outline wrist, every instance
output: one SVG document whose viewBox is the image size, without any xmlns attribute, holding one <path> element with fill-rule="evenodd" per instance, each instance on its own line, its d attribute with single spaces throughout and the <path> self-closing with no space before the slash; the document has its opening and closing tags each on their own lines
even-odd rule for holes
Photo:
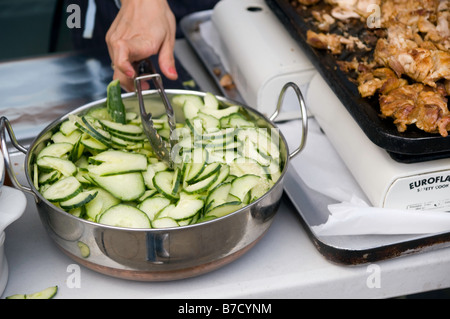
<svg viewBox="0 0 450 319">
<path fill-rule="evenodd" d="M 121 7 L 127 6 L 132 4 L 135 5 L 145 4 L 152 3 L 167 3 L 167 0 L 115 0 L 116 3 L 120 4 Z"/>
</svg>

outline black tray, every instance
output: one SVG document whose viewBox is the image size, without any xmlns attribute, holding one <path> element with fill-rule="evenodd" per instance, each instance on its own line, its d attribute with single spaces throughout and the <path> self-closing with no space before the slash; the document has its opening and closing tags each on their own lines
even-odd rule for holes
<svg viewBox="0 0 450 319">
<path fill-rule="evenodd" d="M 384 119 L 379 116 L 379 104 L 376 98 L 369 99 L 360 97 L 357 86 L 349 80 L 348 75 L 339 69 L 335 58 L 325 50 L 316 50 L 307 43 L 306 32 L 310 27 L 307 23 L 296 11 L 289 0 L 266 0 L 267 4 L 304 51 L 318 71 L 323 77 L 367 136 L 373 143 L 386 150 L 394 160 L 409 163 L 433 160 L 450 156 L 450 137 L 446 138 L 438 134 L 430 134 L 411 126 L 403 133 L 399 132 L 391 119 Z"/>
</svg>

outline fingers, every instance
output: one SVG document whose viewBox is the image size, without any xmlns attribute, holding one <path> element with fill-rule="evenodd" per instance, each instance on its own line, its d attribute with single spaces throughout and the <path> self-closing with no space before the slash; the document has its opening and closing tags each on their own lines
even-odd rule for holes
<svg viewBox="0 0 450 319">
<path fill-rule="evenodd" d="M 169 41 L 164 42 L 159 53 L 159 65 L 162 72 L 168 79 L 173 80 L 177 80 L 178 76 L 175 65 L 174 48 L 174 43 L 171 43 L 171 41 Z"/>
<path fill-rule="evenodd" d="M 136 75 L 132 63 L 144 59 L 148 57 L 148 52 L 159 52 L 151 44 L 143 45 L 144 41 L 140 40 L 134 41 L 118 41 L 112 45 L 111 56 L 114 67 L 114 79 L 119 79 L 123 89 L 129 92 L 134 90 L 134 78 Z M 178 76 L 175 65 L 174 48 L 174 41 L 164 41 L 159 53 L 159 59 L 158 63 L 162 73 L 170 80 L 176 80 Z M 149 89 L 149 84 L 143 81 L 142 86 L 143 90 Z"/>
<path fill-rule="evenodd" d="M 169 79 L 176 80 L 178 76 L 175 66 L 174 52 L 176 24 L 175 17 L 171 11 L 169 5 L 165 0 L 153 1 L 134 1 L 123 1 L 121 10 L 108 31 L 106 37 L 109 53 L 115 70 L 114 75 L 114 79 L 119 79 L 123 88 L 128 91 L 134 90 L 134 77 L 136 76 L 133 64 L 148 57 L 159 53 L 159 66 L 163 74 Z"/>
<path fill-rule="evenodd" d="M 124 41 L 118 41 L 113 45 L 113 49 L 114 55 L 112 59 L 114 67 L 114 79 L 119 79 L 120 82 L 123 89 L 129 92 L 134 90 L 134 82 L 135 72 L 133 67 L 129 59 L 129 46 L 122 42 Z"/>
</svg>

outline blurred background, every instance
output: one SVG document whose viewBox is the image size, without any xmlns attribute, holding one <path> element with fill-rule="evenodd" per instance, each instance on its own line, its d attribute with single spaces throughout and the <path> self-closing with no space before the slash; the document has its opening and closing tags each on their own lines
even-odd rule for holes
<svg viewBox="0 0 450 319">
<path fill-rule="evenodd" d="M 64 1 L 60 0 L 0 0 L 0 37 L 2 41 L 2 45 L 0 51 L 0 62 L 7 60 L 36 56 L 50 53 L 70 51 L 71 49 L 70 31 L 66 24 L 66 20 L 68 15 L 64 7 Z"/>
</svg>

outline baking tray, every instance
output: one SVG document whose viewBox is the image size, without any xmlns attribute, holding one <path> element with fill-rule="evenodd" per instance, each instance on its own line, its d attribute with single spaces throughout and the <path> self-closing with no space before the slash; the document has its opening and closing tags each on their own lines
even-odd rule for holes
<svg viewBox="0 0 450 319">
<path fill-rule="evenodd" d="M 348 79 L 348 75 L 339 69 L 335 58 L 325 50 L 316 50 L 307 43 L 306 33 L 310 26 L 303 17 L 304 12 L 299 13 L 291 4 L 289 0 L 266 0 L 267 4 L 310 59 L 313 64 L 329 85 L 370 140 L 390 153 L 392 158 L 401 162 L 418 162 L 447 157 L 450 155 L 450 137 L 446 138 L 436 134 L 427 133 L 411 126 L 403 133 L 399 132 L 390 119 L 384 119 L 379 116 L 379 107 L 378 100 L 374 98 L 370 99 L 360 97 L 357 86 Z"/>
<path fill-rule="evenodd" d="M 327 196 L 308 187 L 292 166 L 289 168 L 284 180 L 286 194 L 291 200 L 292 204 L 300 214 L 303 225 L 311 240 L 314 244 L 316 248 L 324 257 L 333 262 L 346 265 L 360 265 L 409 255 L 419 253 L 450 247 L 450 233 L 448 232 L 429 235 L 392 235 L 328 236 L 319 236 L 313 231 L 312 226 L 319 225 L 325 222 L 329 215 L 327 206 L 338 202 Z"/>
</svg>

